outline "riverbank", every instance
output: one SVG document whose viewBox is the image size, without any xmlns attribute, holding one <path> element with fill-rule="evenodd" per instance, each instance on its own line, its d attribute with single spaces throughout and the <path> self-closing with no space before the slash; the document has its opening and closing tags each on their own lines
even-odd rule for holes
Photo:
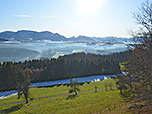
<svg viewBox="0 0 152 114">
<path fill-rule="evenodd" d="M 43 97 L 49 96 L 53 96 L 61 94 L 67 94 L 70 88 L 71 87 L 69 87 L 66 85 L 61 85 L 59 86 L 47 87 L 35 88 L 37 87 L 31 88 L 29 90 L 29 94 L 31 99 Z M 97 86 L 99 88 L 104 88 L 105 86 L 106 80 L 102 81 L 94 82 L 87 83 L 83 83 L 85 84 L 79 86 L 80 90 L 83 91 L 91 90 L 95 88 L 94 86 Z M 3 104 L 12 103 L 13 101 L 16 102 L 24 100 L 23 98 L 22 98 L 18 100 L 16 95 L 5 99 L 0 99 L 0 105 Z M 113 82 L 113 86 L 117 86 L 115 84 L 116 80 L 110 79 L 109 79 L 112 84 Z"/>
<path fill-rule="evenodd" d="M 5 106 L 0 108 L 0 113 L 22 114 L 29 113 L 34 114 L 32 113 L 42 114 L 40 113 L 51 114 L 55 113 L 60 114 L 78 114 L 76 113 L 82 114 L 87 113 L 91 113 L 95 114 L 99 112 L 106 113 L 113 110 L 113 111 L 119 113 L 117 114 L 123 113 L 128 111 L 127 108 L 130 104 L 125 105 L 125 110 L 121 110 L 117 107 L 123 106 L 121 105 L 125 103 L 121 97 L 118 90 L 116 88 L 111 90 L 109 88 L 106 92 L 106 90 L 98 90 L 97 92 L 93 91 L 89 91 L 87 90 L 94 90 L 95 86 L 99 88 L 104 88 L 106 83 L 107 83 L 111 82 L 114 87 L 115 85 L 116 80 L 111 79 L 97 82 L 85 83 L 84 85 L 80 86 L 79 87 L 81 91 L 81 92 L 86 91 L 88 91 L 87 93 L 80 93 L 76 96 L 74 95 L 62 96 L 54 97 L 32 101 L 31 101 L 27 104 L 23 103 L 10 105 L 11 106 Z M 62 85 L 58 87 L 57 86 L 50 88 L 31 88 L 30 91 L 30 97 L 33 99 L 37 99 L 43 97 L 60 95 L 61 94 L 68 94 L 70 87 L 64 86 Z M 24 99 L 17 100 L 17 96 L 12 96 L 4 100 L 0 99 L 0 105 L 10 103 L 23 101 Z"/>
<path fill-rule="evenodd" d="M 0 99 L 5 99 L 12 96 L 17 95 L 17 93 L 12 94 L 7 96 L 4 96 L 0 97 Z"/>
<path fill-rule="evenodd" d="M 33 83 L 29 86 L 32 87 L 52 87 L 58 85 L 58 86 L 61 85 L 65 84 L 65 85 L 70 83 L 70 80 L 72 79 L 62 79 L 64 80 L 59 80 L 53 81 L 43 82 Z M 95 75 L 93 76 L 83 77 L 75 78 L 78 82 L 79 83 L 83 83 L 90 82 L 99 81 L 109 78 L 115 77 L 118 75 Z M 17 91 L 15 90 L 11 90 L 13 91 L 8 91 L 0 92 L 0 99 L 2 97 L 6 97 L 13 94 L 17 93 Z"/>
</svg>

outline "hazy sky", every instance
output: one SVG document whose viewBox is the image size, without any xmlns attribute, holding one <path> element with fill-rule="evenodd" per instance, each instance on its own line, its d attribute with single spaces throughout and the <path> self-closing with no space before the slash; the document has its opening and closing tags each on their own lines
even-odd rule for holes
<svg viewBox="0 0 152 114">
<path fill-rule="evenodd" d="M 136 30 L 138 25 L 134 21 L 132 13 L 137 11 L 137 8 L 140 7 L 141 3 L 146 0 L 0 0 L 0 31 L 10 30 L 14 31 L 23 29 L 26 30 L 47 31 L 46 30 L 56 33 L 56 32 L 67 37 L 82 35 L 102 37 L 106 36 L 129 37 L 131 37 L 128 32 L 130 30 Z"/>
</svg>

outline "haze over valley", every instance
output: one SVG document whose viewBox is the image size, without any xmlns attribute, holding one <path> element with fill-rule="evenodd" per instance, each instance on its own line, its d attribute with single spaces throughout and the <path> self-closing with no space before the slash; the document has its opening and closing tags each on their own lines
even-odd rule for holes
<svg viewBox="0 0 152 114">
<path fill-rule="evenodd" d="M 26 30 L 22 30 L 20 31 L 15 32 L 9 31 L 1 32 L 0 35 L 0 51 L 1 55 L 0 58 L 0 62 L 9 61 L 20 61 L 36 59 L 47 58 L 56 58 L 63 55 L 68 54 L 80 52 L 90 53 L 101 54 L 109 54 L 114 52 L 118 52 L 125 51 L 127 48 L 126 43 L 130 42 L 133 40 L 128 38 L 107 37 L 102 38 L 96 37 L 90 37 L 82 36 L 67 38 L 57 33 L 52 33 L 48 31 L 40 32 Z"/>
</svg>

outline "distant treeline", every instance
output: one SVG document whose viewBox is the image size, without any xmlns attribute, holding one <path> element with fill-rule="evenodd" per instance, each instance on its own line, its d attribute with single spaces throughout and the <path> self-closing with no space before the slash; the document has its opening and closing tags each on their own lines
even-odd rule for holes
<svg viewBox="0 0 152 114">
<path fill-rule="evenodd" d="M 59 58 L 55 59 L 56 58 L 48 59 L 42 59 L 38 60 L 26 61 L 24 63 L 20 62 L 16 63 L 17 62 L 5 62 L 1 64 L 0 65 L 0 90 L 9 90 L 17 88 L 15 86 L 19 77 L 15 74 L 22 70 L 27 73 L 29 73 L 31 82 L 38 82 L 56 80 L 69 78 L 87 76 L 92 75 L 96 75 L 115 74 L 119 74 L 120 70 L 119 63 L 127 60 L 127 58 L 131 56 L 131 51 L 127 51 L 125 52 L 115 53 L 107 55 L 99 55 L 88 53 L 89 54 L 81 53 L 75 53 L 68 55 L 60 56 Z"/>
</svg>

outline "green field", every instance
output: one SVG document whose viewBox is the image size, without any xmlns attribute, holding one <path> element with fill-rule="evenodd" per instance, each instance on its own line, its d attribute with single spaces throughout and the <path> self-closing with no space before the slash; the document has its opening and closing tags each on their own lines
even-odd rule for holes
<svg viewBox="0 0 152 114">
<path fill-rule="evenodd" d="M 94 91 L 82 93 L 80 93 L 76 96 L 73 95 L 56 97 L 43 99 L 39 100 L 31 101 L 27 104 L 23 103 L 0 107 L 0 114 L 5 114 L 9 113 L 14 114 L 85 114 L 92 113 L 96 114 L 105 113 L 105 114 L 109 113 L 120 114 L 125 113 L 127 114 L 132 113 L 128 110 L 127 110 L 130 105 L 130 104 L 125 102 L 121 97 L 118 90 L 115 88 L 116 89 L 105 91 L 107 90 L 98 90 L 97 94 Z M 31 88 L 30 91 L 30 96 L 32 99 L 49 96 L 64 94 L 68 93 L 70 87 L 64 86 L 62 85 L 58 87 L 57 86 L 49 88 Z M 86 83 L 82 85 L 79 87 L 81 91 L 92 90 L 97 86 L 99 88 L 104 88 L 106 84 L 111 83 L 113 87 L 114 85 L 115 87 L 115 81 L 117 80 L 111 79 L 110 79 L 98 82 L 92 82 L 88 84 Z M 19 100 L 18 100 L 16 95 L 3 99 L 0 99 L 0 105 L 24 100 L 23 98 Z"/>
</svg>

